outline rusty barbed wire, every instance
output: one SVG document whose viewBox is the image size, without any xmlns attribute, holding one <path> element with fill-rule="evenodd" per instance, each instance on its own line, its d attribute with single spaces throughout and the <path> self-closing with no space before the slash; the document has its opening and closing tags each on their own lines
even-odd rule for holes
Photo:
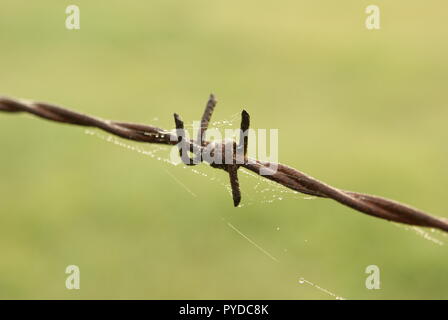
<svg viewBox="0 0 448 320">
<path fill-rule="evenodd" d="M 409 225 L 434 228 L 448 232 L 448 220 L 441 219 L 409 206 L 381 197 L 338 189 L 309 176 L 295 169 L 282 164 L 265 162 L 247 157 L 247 136 L 241 136 L 239 144 L 233 143 L 232 147 L 234 151 L 232 164 L 219 164 L 209 163 L 212 167 L 225 170 L 229 173 L 235 207 L 239 204 L 241 197 L 237 175 L 237 170 L 242 167 L 259 175 L 295 191 L 316 197 L 332 199 L 348 207 L 371 216 Z M 216 104 L 215 96 L 211 95 L 209 99 L 201 121 L 201 129 L 196 141 L 183 139 L 183 123 L 175 113 L 176 133 L 149 125 L 107 120 L 75 112 L 52 104 L 4 97 L 0 97 L 0 111 L 12 113 L 26 112 L 45 119 L 57 122 L 81 126 L 98 128 L 111 134 L 127 139 L 139 142 L 172 145 L 178 145 L 185 144 L 188 149 L 194 153 L 199 154 L 212 143 L 203 139 Z M 243 110 L 241 128 L 243 133 L 249 129 L 249 114 Z M 204 161 L 201 157 L 192 159 L 182 154 L 180 149 L 181 156 L 185 164 L 194 165 Z M 239 148 L 244 150 L 244 158 L 242 162 L 237 162 L 235 151 Z M 213 142 L 213 150 L 224 148 L 226 144 Z M 272 171 L 268 175 L 262 173 Z"/>
</svg>

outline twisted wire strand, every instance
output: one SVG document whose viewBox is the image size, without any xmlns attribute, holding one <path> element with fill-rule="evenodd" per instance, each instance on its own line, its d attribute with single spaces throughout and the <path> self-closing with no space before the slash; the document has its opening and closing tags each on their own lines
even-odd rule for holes
<svg viewBox="0 0 448 320">
<path fill-rule="evenodd" d="M 434 228 L 448 232 L 448 221 L 430 215 L 422 211 L 389 199 L 366 194 L 338 189 L 283 164 L 264 162 L 254 159 L 248 158 L 246 162 L 240 166 L 276 183 L 298 192 L 313 196 L 332 199 L 348 207 L 371 216 L 387 220 L 410 225 Z M 6 97 L 0 97 L 0 111 L 4 112 L 15 113 L 25 112 L 52 121 L 69 124 L 90 127 L 95 127 L 122 138 L 140 142 L 170 145 L 178 145 L 178 135 L 166 130 L 148 125 L 106 120 L 79 113 L 54 105 L 46 103 L 15 99 Z M 203 141 L 203 145 L 197 145 L 193 140 L 183 141 L 189 145 L 190 149 L 197 149 L 201 150 L 211 142 Z M 207 117 L 209 119 L 217 101 L 213 97 L 213 101 L 207 107 L 210 113 Z M 235 172 L 231 171 L 231 177 L 235 177 L 237 185 L 233 189 L 239 188 Z M 217 168 L 227 170 L 221 166 L 214 166 Z M 269 170 L 271 174 L 265 175 Z"/>
</svg>

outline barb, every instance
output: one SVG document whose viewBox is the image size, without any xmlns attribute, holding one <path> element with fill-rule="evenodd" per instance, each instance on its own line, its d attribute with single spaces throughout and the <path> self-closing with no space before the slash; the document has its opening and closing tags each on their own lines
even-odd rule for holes
<svg viewBox="0 0 448 320">
<path fill-rule="evenodd" d="M 218 164 L 210 163 L 212 167 L 227 171 L 231 180 L 232 192 L 234 204 L 238 205 L 241 197 L 237 175 L 237 170 L 242 167 L 259 175 L 276 167 L 277 171 L 272 171 L 270 175 L 261 175 L 264 177 L 293 190 L 310 195 L 323 198 L 329 198 L 353 209 L 378 218 L 410 225 L 435 228 L 448 232 L 448 222 L 406 205 L 380 197 L 349 191 L 341 190 L 330 186 L 286 165 L 269 163 L 247 158 L 246 153 L 248 140 L 245 134 L 249 127 L 249 114 L 243 110 L 242 117 L 240 142 L 238 147 L 234 141 L 232 147 L 234 160 L 233 164 Z M 170 145 L 186 144 L 189 150 L 196 154 L 196 150 L 200 154 L 205 148 L 210 147 L 216 152 L 223 152 L 225 145 L 213 143 L 200 139 L 196 141 L 183 139 L 183 123 L 178 115 L 175 115 L 177 133 L 176 135 L 166 130 L 148 125 L 106 120 L 68 110 L 51 104 L 0 97 L 0 111 L 12 113 L 25 112 L 52 121 L 88 127 L 96 127 L 117 136 L 134 141 Z M 201 139 L 207 129 L 216 101 L 213 95 L 211 95 L 203 116 L 201 124 Z M 244 161 L 238 161 L 235 150 L 244 149 Z M 185 159 L 189 164 L 203 161 L 202 157 L 191 159 Z"/>
</svg>

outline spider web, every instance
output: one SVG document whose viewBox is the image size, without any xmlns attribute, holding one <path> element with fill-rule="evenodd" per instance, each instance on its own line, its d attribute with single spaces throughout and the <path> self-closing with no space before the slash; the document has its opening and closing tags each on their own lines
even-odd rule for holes
<svg viewBox="0 0 448 320">
<path fill-rule="evenodd" d="M 173 162 L 168 156 L 171 147 L 167 146 L 153 145 L 144 145 L 126 141 L 115 136 L 103 133 L 96 130 L 86 129 L 85 134 L 95 137 L 129 151 L 135 152 L 140 154 L 162 162 L 168 165 L 182 168 L 194 174 L 207 179 L 222 186 L 231 196 L 231 187 L 227 176 L 218 175 L 216 170 L 207 170 L 207 171 L 198 167 L 187 166 L 182 163 Z M 244 181 L 245 187 L 253 186 L 251 192 L 243 191 L 241 192 L 246 201 L 238 207 L 251 206 L 257 204 L 271 204 L 275 202 L 290 199 L 314 199 L 314 197 L 305 196 L 295 191 L 286 188 L 245 170 L 240 170 L 242 174 L 240 180 Z M 272 263 L 282 263 L 282 261 L 270 253 L 244 232 L 227 219 L 221 216 L 221 219 L 229 229 L 251 244 L 256 249 L 274 262 Z M 297 283 L 300 285 L 306 285 L 334 299 L 343 300 L 344 298 L 303 277 L 302 275 L 297 275 Z M 233 126 L 239 120 L 240 114 L 236 113 L 228 117 L 228 120 L 212 122 L 212 126 L 220 129 Z M 168 170 L 165 170 L 169 176 L 175 180 L 182 188 L 193 196 L 197 195 L 187 187 Z M 154 117 L 153 121 L 159 120 Z M 282 250 L 288 252 L 287 248 Z M 193 126 L 184 126 L 191 128 Z"/>
<path fill-rule="evenodd" d="M 210 181 L 218 184 L 226 190 L 231 198 L 232 193 L 230 184 L 227 176 L 219 175 L 216 170 L 208 170 L 206 163 L 195 167 L 184 165 L 182 162 L 178 163 L 172 161 L 168 155 L 172 147 L 160 145 L 144 145 L 137 143 L 129 142 L 111 135 L 100 132 L 96 130 L 86 129 L 85 133 L 130 151 L 136 152 L 140 154 L 162 162 L 168 165 L 181 168 Z M 268 180 L 242 168 L 240 171 L 240 183 L 245 186 L 241 192 L 244 199 L 243 203 L 238 207 L 244 207 L 262 204 L 267 205 L 286 200 L 312 200 L 317 198 L 305 195 L 289 189 L 272 181 Z M 390 222 L 401 230 L 412 232 L 423 239 L 439 246 L 445 246 L 445 241 L 441 240 L 440 237 L 447 238 L 446 234 L 435 229 L 430 229 L 427 231 L 419 227 L 402 225 L 394 222 Z M 273 261 L 273 263 L 281 263 L 283 262 L 265 249 L 253 239 L 227 219 L 221 216 L 221 219 L 229 229 L 251 244 L 253 247 Z M 306 285 L 334 299 L 342 300 L 346 299 L 336 294 L 314 282 L 311 281 L 300 275 L 297 275 L 299 285 Z M 210 126 L 219 130 L 233 127 L 240 119 L 240 113 L 231 114 L 226 120 L 212 122 Z M 192 191 L 171 173 L 167 168 L 166 173 L 184 189 L 196 198 L 196 194 Z M 193 129 L 193 125 L 185 125 L 185 128 Z M 284 253 L 288 253 L 288 249 L 283 249 Z M 154 118 L 153 121 L 158 121 L 158 118 Z M 275 229 L 279 231 L 279 226 Z"/>
</svg>

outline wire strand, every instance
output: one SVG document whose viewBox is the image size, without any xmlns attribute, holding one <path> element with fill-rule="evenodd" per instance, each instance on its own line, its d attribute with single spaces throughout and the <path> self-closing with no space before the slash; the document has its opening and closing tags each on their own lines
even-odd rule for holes
<svg viewBox="0 0 448 320">
<path fill-rule="evenodd" d="M 410 225 L 434 228 L 448 232 L 448 222 L 419 210 L 395 201 L 376 196 L 338 189 L 283 164 L 264 162 L 254 159 L 248 158 L 243 164 L 238 165 L 261 176 L 298 192 L 318 197 L 332 199 L 350 208 L 374 217 Z M 14 113 L 26 112 L 51 121 L 81 126 L 98 128 L 111 134 L 127 139 L 139 142 L 172 145 L 178 145 L 178 138 L 176 134 L 163 129 L 148 125 L 106 120 L 73 111 L 54 105 L 46 103 L 15 99 L 6 97 L 0 97 L 0 111 Z M 216 102 L 213 95 L 210 104 L 206 107 L 207 116 L 203 122 L 206 128 Z M 193 140 L 183 142 L 188 144 L 190 149 L 203 150 L 210 142 L 202 140 L 202 145 L 198 145 Z M 235 177 L 237 168 L 232 168 L 231 177 Z M 229 171 L 226 167 L 221 165 L 213 167 Z M 272 170 L 271 175 L 261 174 L 268 172 L 274 167 L 278 170 Z M 234 188 L 239 188 L 238 184 L 234 184 Z"/>
</svg>

